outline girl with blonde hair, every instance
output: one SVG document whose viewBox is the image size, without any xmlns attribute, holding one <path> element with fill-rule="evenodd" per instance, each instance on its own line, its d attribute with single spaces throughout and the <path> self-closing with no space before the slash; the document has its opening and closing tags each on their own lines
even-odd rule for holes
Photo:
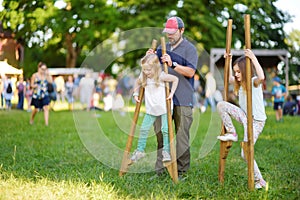
<svg viewBox="0 0 300 200">
<path fill-rule="evenodd" d="M 138 142 L 137 148 L 134 152 L 131 158 L 132 161 L 135 162 L 145 156 L 144 150 L 146 146 L 147 137 L 150 129 L 155 121 L 157 117 L 161 116 L 162 123 L 161 130 L 163 134 L 163 161 L 166 162 L 171 160 L 169 143 L 168 130 L 167 111 L 166 104 L 166 100 L 172 99 L 178 84 L 178 79 L 176 76 L 168 74 L 162 71 L 162 67 L 160 63 L 159 59 L 156 54 L 149 54 L 144 57 L 141 60 L 142 71 L 140 75 L 135 84 L 134 91 L 133 95 L 136 102 L 140 102 L 139 96 L 138 92 L 140 87 L 145 87 L 145 101 L 146 113 L 143 120 L 140 130 L 140 134 Z M 171 90 L 169 95 L 170 96 L 166 97 L 165 88 L 165 82 L 171 82 L 172 84 Z"/>
</svg>

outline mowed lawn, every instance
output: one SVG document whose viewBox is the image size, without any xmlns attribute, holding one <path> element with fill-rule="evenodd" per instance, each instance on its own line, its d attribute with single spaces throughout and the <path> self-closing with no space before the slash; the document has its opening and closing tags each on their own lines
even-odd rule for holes
<svg viewBox="0 0 300 200">
<path fill-rule="evenodd" d="M 259 190 L 249 191 L 247 183 L 247 166 L 240 156 L 240 145 L 243 135 L 242 125 L 236 124 L 239 136 L 239 142 L 233 144 L 227 159 L 224 186 L 218 182 L 219 152 L 219 143 L 214 137 L 220 133 L 211 131 L 212 126 L 220 127 L 214 123 L 217 118 L 208 111 L 202 114 L 195 110 L 195 125 L 192 131 L 191 148 L 191 167 L 184 181 L 174 184 L 169 176 L 165 175 L 159 178 L 155 178 L 153 170 L 155 157 L 151 157 L 149 164 L 131 166 L 130 172 L 121 177 L 119 175 L 120 160 L 125 147 L 133 113 L 123 113 L 96 111 L 87 112 L 81 111 L 51 111 L 49 127 L 44 127 L 43 113 L 38 113 L 34 125 L 29 125 L 30 112 L 13 110 L 9 111 L 0 110 L 0 199 L 96 199 L 296 199 L 300 199 L 300 118 L 286 116 L 283 123 L 276 123 L 273 109 L 268 106 L 267 111 L 268 119 L 264 130 L 255 146 L 255 158 L 268 184 L 267 190 Z M 156 139 L 151 133 L 147 145 L 146 152 L 153 152 L 156 147 Z M 133 143 L 132 152 L 136 146 L 137 139 L 135 138 Z M 145 167 L 144 171 L 139 171 L 139 167 Z M 112 145 L 117 151 L 111 150 Z"/>
</svg>

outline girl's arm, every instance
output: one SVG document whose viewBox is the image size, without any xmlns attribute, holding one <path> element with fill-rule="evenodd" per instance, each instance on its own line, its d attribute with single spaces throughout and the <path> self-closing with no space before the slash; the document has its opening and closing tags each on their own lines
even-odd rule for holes
<svg viewBox="0 0 300 200">
<path fill-rule="evenodd" d="M 233 74 L 232 73 L 232 55 L 230 54 L 225 53 L 224 56 L 224 58 L 229 57 L 230 58 L 229 73 L 229 83 L 232 84 L 234 83 L 235 79 Z"/>
<path fill-rule="evenodd" d="M 160 79 L 163 81 L 168 82 L 172 82 L 172 84 L 171 91 L 168 97 L 166 98 L 168 99 L 172 99 L 173 96 L 175 92 L 178 85 L 179 80 L 176 76 L 169 74 L 162 73 L 164 74 L 160 76 Z"/>
<path fill-rule="evenodd" d="M 249 57 L 251 60 L 254 66 L 256 71 L 257 77 L 254 81 L 254 86 L 257 87 L 258 87 L 258 85 L 262 83 L 265 78 L 263 70 L 256 57 L 253 52 L 249 49 L 246 49 L 245 52 L 245 56 Z"/>
<path fill-rule="evenodd" d="M 139 78 L 137 80 L 136 78 L 135 84 L 133 90 L 133 96 L 135 100 L 135 101 L 139 103 L 140 102 L 139 97 L 140 82 L 141 82 Z"/>
</svg>

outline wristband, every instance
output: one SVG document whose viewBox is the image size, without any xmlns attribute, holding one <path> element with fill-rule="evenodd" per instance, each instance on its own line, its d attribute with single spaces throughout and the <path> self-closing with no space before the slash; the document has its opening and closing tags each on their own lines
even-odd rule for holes
<svg viewBox="0 0 300 200">
<path fill-rule="evenodd" d="M 172 62 L 172 64 L 171 68 L 174 69 L 176 68 L 177 64 L 177 62 Z"/>
</svg>

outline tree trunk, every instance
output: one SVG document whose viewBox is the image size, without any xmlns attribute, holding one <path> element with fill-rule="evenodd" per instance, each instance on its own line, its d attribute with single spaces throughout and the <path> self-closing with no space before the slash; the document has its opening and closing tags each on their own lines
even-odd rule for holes
<svg viewBox="0 0 300 200">
<path fill-rule="evenodd" d="M 73 46 L 73 39 L 75 36 L 75 34 L 66 33 L 66 47 L 67 51 L 66 60 L 66 68 L 74 68 L 76 67 L 76 63 L 78 55 L 80 52 L 80 48 L 78 46 L 74 47 Z"/>
</svg>

